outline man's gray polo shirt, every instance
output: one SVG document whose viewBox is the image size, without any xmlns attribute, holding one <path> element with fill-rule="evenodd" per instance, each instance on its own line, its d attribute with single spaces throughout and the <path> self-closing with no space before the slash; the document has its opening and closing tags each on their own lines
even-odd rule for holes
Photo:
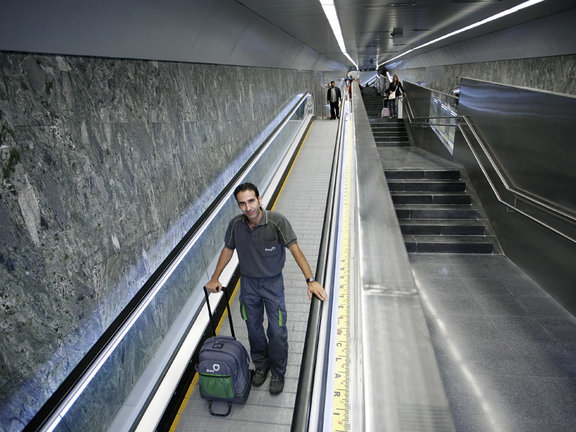
<svg viewBox="0 0 576 432">
<path fill-rule="evenodd" d="M 225 247 L 237 250 L 241 274 L 252 278 L 261 278 L 277 276 L 282 272 L 286 255 L 285 248 L 297 241 L 296 235 L 287 219 L 279 213 L 262 209 L 263 213 L 259 224 L 251 229 L 246 216 L 242 214 L 235 217 L 230 222 L 225 235 Z"/>
</svg>

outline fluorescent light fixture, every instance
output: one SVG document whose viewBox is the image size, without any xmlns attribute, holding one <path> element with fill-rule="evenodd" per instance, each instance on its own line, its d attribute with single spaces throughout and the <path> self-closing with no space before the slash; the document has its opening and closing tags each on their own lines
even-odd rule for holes
<svg viewBox="0 0 576 432">
<path fill-rule="evenodd" d="M 534 5 L 540 3 L 545 0 L 530 0 L 516 6 L 477 22 L 455 31 L 447 34 L 409 50 L 399 55 L 388 60 L 384 64 L 389 63 L 399 58 L 416 50 L 430 45 L 453 36 L 458 34 L 483 25 L 489 22 L 499 19 L 503 17 L 517 12 L 521 10 Z"/>
<path fill-rule="evenodd" d="M 334 0 L 319 0 L 320 3 L 331 27 L 335 37 L 338 43 L 340 50 L 352 63 L 358 70 L 358 65 L 350 56 L 346 51 L 344 40 L 334 2 Z"/>
</svg>

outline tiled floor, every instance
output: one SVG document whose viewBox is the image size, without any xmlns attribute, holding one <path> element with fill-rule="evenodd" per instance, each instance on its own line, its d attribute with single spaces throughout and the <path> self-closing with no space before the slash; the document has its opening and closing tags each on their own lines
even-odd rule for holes
<svg viewBox="0 0 576 432">
<path fill-rule="evenodd" d="M 414 254 L 410 256 L 416 282 L 420 292 L 446 391 L 452 409 L 457 431 L 576 431 L 576 318 L 564 309 L 510 260 L 501 255 L 482 256 L 478 255 Z"/>
<path fill-rule="evenodd" d="M 410 258 L 415 279 L 419 289 L 440 369 L 456 425 L 457 431 L 567 432 L 576 430 L 576 318 L 570 314 L 504 255 L 411 254 Z M 378 148 L 383 168 L 414 168 L 435 169 L 450 168 L 452 164 L 418 149 L 412 148 Z"/>
<path fill-rule="evenodd" d="M 451 162 L 430 154 L 422 150 L 415 147 L 379 147 L 378 151 L 383 169 L 397 169 L 401 167 L 403 169 L 426 169 L 430 170 L 439 169 L 451 169 L 455 167 L 455 164 Z"/>
<path fill-rule="evenodd" d="M 525 273 L 503 255 L 415 254 L 410 254 L 412 269 L 419 290 L 443 380 L 458 432 L 567 432 L 576 430 L 576 318 L 565 310 Z M 440 169 L 451 168 L 453 164 L 414 147 L 402 148 L 378 148 L 383 169 L 404 168 Z"/>
</svg>

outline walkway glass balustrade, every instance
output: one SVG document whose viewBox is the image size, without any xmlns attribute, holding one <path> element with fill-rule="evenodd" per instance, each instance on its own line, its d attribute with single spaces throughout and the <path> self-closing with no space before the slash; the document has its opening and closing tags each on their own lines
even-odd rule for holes
<svg viewBox="0 0 576 432">
<path fill-rule="evenodd" d="M 429 115 L 431 128 L 436 134 L 448 150 L 453 154 L 454 148 L 454 142 L 456 129 L 457 103 L 458 99 L 454 96 L 434 91 L 430 91 L 430 108 Z"/>
<path fill-rule="evenodd" d="M 450 153 L 453 154 L 456 129 L 458 118 L 457 108 L 458 104 L 458 97 L 453 95 L 441 92 L 408 82 L 404 82 L 404 87 L 408 95 L 408 101 L 403 101 L 404 117 L 408 117 L 412 125 L 421 125 L 430 126 Z"/>
<path fill-rule="evenodd" d="M 202 215 L 206 219 L 191 236 L 189 241 L 167 266 L 166 270 L 100 353 L 60 405 L 54 408 L 52 416 L 44 422 L 44 430 L 68 431 L 73 430 L 91 431 L 116 430 L 128 430 L 137 421 L 165 373 L 184 338 L 193 325 L 203 303 L 203 286 L 209 278 L 223 245 L 223 236 L 229 220 L 239 212 L 233 194 L 234 187 L 241 182 L 249 181 L 258 185 L 262 192 L 268 187 L 282 160 L 286 155 L 301 128 L 313 110 L 312 95 L 298 95 L 276 119 L 271 126 L 273 133 L 268 133 L 261 143 L 256 143 L 238 160 L 230 167 L 234 171 L 226 181 L 228 189 L 217 206 L 210 208 L 210 215 Z M 236 171 L 243 173 L 234 179 Z"/>
</svg>

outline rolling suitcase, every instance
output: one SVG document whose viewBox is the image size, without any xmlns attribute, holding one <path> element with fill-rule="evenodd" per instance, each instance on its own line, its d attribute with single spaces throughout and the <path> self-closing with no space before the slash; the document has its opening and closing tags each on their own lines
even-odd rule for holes
<svg viewBox="0 0 576 432">
<path fill-rule="evenodd" d="M 209 292 L 204 288 L 212 330 L 214 336 L 207 339 L 202 346 L 199 355 L 199 362 L 196 369 L 199 374 L 199 383 L 201 398 L 208 400 L 210 414 L 220 416 L 227 416 L 230 412 L 233 403 L 245 403 L 251 390 L 251 380 L 252 374 L 249 368 L 249 357 L 246 349 L 235 337 L 228 296 L 225 288 L 224 292 L 232 336 L 216 336 L 212 313 L 209 302 Z M 218 413 L 213 410 L 213 402 L 222 402 L 227 403 L 228 408 L 226 413 Z"/>
</svg>

